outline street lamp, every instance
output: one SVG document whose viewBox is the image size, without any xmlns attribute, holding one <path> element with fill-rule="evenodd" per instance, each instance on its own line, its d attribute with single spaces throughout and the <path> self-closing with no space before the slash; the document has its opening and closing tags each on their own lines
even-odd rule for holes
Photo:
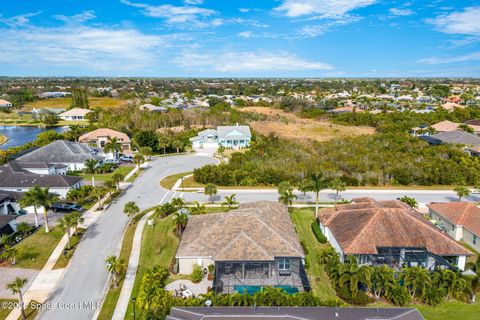
<svg viewBox="0 0 480 320">
<path fill-rule="evenodd" d="M 133 320 L 137 319 L 136 318 L 136 297 L 133 297 L 131 300 L 133 304 Z"/>
</svg>

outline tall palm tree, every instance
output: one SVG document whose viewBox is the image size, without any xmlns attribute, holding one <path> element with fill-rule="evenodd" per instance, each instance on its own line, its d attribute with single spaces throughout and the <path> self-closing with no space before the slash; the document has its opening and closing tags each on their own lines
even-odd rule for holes
<svg viewBox="0 0 480 320">
<path fill-rule="evenodd" d="M 138 153 L 138 154 L 135 155 L 133 160 L 134 164 L 138 167 L 143 163 L 145 162 L 145 158 L 143 154 Z"/>
<path fill-rule="evenodd" d="M 217 188 L 214 183 L 209 183 L 205 186 L 204 191 L 204 193 L 210 197 L 211 203 L 214 203 L 214 197 L 217 193 Z"/>
<path fill-rule="evenodd" d="M 116 137 L 110 138 L 112 137 L 108 137 L 108 140 L 103 147 L 104 153 L 112 153 L 115 158 L 116 158 L 117 154 L 121 152 L 122 150 L 122 146 L 121 144 Z"/>
<path fill-rule="evenodd" d="M 71 247 L 71 229 L 76 225 L 72 219 L 73 218 L 69 215 L 65 215 L 65 216 L 57 220 L 57 224 L 67 235 L 67 249 L 70 249 Z"/>
<path fill-rule="evenodd" d="M 101 201 L 102 197 L 105 193 L 105 188 L 103 187 L 95 187 L 92 191 L 92 195 L 96 197 L 98 202 L 98 208 L 99 210 L 103 209 L 103 207 Z"/>
<path fill-rule="evenodd" d="M 112 176 L 112 179 L 115 183 L 117 187 L 117 189 L 120 189 L 120 182 L 122 182 L 125 177 L 125 175 L 120 172 L 116 171 L 118 172 L 114 172 Z"/>
<path fill-rule="evenodd" d="M 346 183 L 339 179 L 334 179 L 329 182 L 329 187 L 336 192 L 334 202 L 335 208 L 337 203 L 339 192 L 342 192 L 346 190 Z"/>
<path fill-rule="evenodd" d="M 105 187 L 108 191 L 110 196 L 111 196 L 112 190 L 116 188 L 117 184 L 113 179 L 109 179 L 104 182 L 103 187 Z"/>
<path fill-rule="evenodd" d="M 395 277 L 394 270 L 385 265 L 380 266 L 375 266 L 373 270 L 372 277 L 371 282 L 372 280 L 372 290 L 374 295 L 376 299 L 380 299 L 381 295 L 385 295 L 387 291 L 391 286 L 395 284 Z"/>
<path fill-rule="evenodd" d="M 180 235 L 183 231 L 188 221 L 188 217 L 187 214 L 179 212 L 176 212 L 174 216 L 174 220 L 176 224 L 177 234 Z"/>
<path fill-rule="evenodd" d="M 82 133 L 83 130 L 81 129 L 79 125 L 70 125 L 69 127 L 68 134 L 71 138 L 72 139 L 76 142 L 78 142 L 78 139 Z"/>
<path fill-rule="evenodd" d="M 170 141 L 168 137 L 169 136 L 164 135 L 160 135 L 158 139 L 158 147 L 163 149 L 163 154 L 166 154 L 166 148 L 170 145 Z"/>
<path fill-rule="evenodd" d="M 229 195 L 231 196 L 225 196 L 225 202 L 222 204 L 225 205 L 228 207 L 228 211 L 230 211 L 232 207 L 239 203 L 235 199 L 236 195 L 234 194 Z"/>
<path fill-rule="evenodd" d="M 319 195 L 320 191 L 321 191 L 327 188 L 328 184 L 322 173 L 313 173 L 309 175 L 308 179 L 310 179 L 310 183 L 309 184 L 310 186 L 309 191 L 313 191 L 316 195 L 315 204 L 315 217 L 318 218 L 318 213 Z"/>
<path fill-rule="evenodd" d="M 293 192 L 293 188 L 288 181 L 283 181 L 278 185 L 279 201 L 287 206 L 292 205 L 293 201 L 296 197 Z"/>
<path fill-rule="evenodd" d="M 427 288 L 431 285 L 431 279 L 429 273 L 426 269 L 416 266 L 418 267 L 404 268 L 400 274 L 399 279 L 405 283 L 403 284 L 407 287 L 412 299 L 415 299 L 416 296 L 422 296 L 425 292 Z"/>
<path fill-rule="evenodd" d="M 200 204 L 198 201 L 194 201 L 194 205 L 196 206 L 190 208 L 190 212 L 192 215 L 196 215 L 205 214 L 206 212 L 206 208 L 205 206 Z"/>
<path fill-rule="evenodd" d="M 37 213 L 38 205 L 38 196 L 41 191 L 39 186 L 36 186 L 32 188 L 25 192 L 23 197 L 19 202 L 20 206 L 23 208 L 33 206 L 34 212 L 35 223 L 35 227 L 38 228 L 39 224 L 38 219 L 38 211 Z"/>
<path fill-rule="evenodd" d="M 298 189 L 303 195 L 303 202 L 307 201 L 306 200 L 306 193 L 311 190 L 310 183 L 311 183 L 310 179 L 306 178 L 306 179 L 301 180 L 300 185 L 299 183 Z"/>
<path fill-rule="evenodd" d="M 24 307 L 23 293 L 22 290 L 23 288 L 26 284 L 28 280 L 29 279 L 25 278 L 16 277 L 14 281 L 6 285 L 6 288 L 13 294 L 17 294 L 19 299 L 19 307 L 20 305 L 22 319 L 25 320 L 27 319 Z"/>
<path fill-rule="evenodd" d="M 114 288 L 118 288 L 119 276 L 124 270 L 125 268 L 125 263 L 123 259 L 119 259 L 114 255 L 110 256 L 106 259 L 106 265 L 107 271 L 109 271 L 112 276 L 112 277 Z"/>
<path fill-rule="evenodd" d="M 140 211 L 140 210 L 136 203 L 132 201 L 128 202 L 127 202 L 124 207 L 124 213 L 129 217 L 131 217 L 139 213 Z"/>
<path fill-rule="evenodd" d="M 84 164 L 85 168 L 85 170 L 84 168 L 85 173 L 90 174 L 95 174 L 97 170 L 96 169 L 97 164 L 98 162 L 94 159 L 87 159 Z"/>
<path fill-rule="evenodd" d="M 174 140 L 172 143 L 172 147 L 175 148 L 177 153 L 179 153 L 182 148 L 184 147 L 184 143 L 180 140 Z"/>
<path fill-rule="evenodd" d="M 84 222 L 84 218 L 83 218 L 81 213 L 77 211 L 76 211 L 69 214 L 70 218 L 72 221 L 74 230 L 74 234 L 77 235 L 77 231 L 80 224 Z"/>
<path fill-rule="evenodd" d="M 45 230 L 47 233 L 50 231 L 48 223 L 48 208 L 52 206 L 54 202 L 58 201 L 59 200 L 59 196 L 58 194 L 49 192 L 49 187 L 44 187 L 46 188 L 41 188 L 38 190 L 37 199 L 37 205 L 39 206 L 43 206 L 44 210 Z"/>
</svg>

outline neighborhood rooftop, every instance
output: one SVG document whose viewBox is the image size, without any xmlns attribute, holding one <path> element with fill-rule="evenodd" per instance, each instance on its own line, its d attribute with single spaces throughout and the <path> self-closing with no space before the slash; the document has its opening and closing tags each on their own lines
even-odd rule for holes
<svg viewBox="0 0 480 320">
<path fill-rule="evenodd" d="M 406 204 L 397 200 L 378 201 L 368 198 L 355 199 L 353 204 L 340 205 L 335 209 L 322 210 L 320 218 L 323 225 L 328 226 L 345 254 L 378 254 L 377 249 L 383 247 L 396 247 L 425 248 L 430 252 L 437 255 L 454 255 L 458 254 L 471 255 L 469 251 L 439 230 Z"/>
<path fill-rule="evenodd" d="M 436 134 L 429 136 L 421 136 L 420 138 L 432 144 L 440 144 L 444 143 L 453 144 L 460 144 L 464 145 L 475 146 L 480 145 L 480 137 L 474 134 L 469 133 L 461 130 L 453 130 L 455 131 L 444 132 Z"/>
<path fill-rule="evenodd" d="M 92 149 L 85 145 L 73 142 L 62 140 L 57 140 L 47 145 L 34 150 L 15 159 L 20 162 L 35 162 L 58 163 L 67 163 L 72 162 L 79 163 L 83 163 L 87 160 L 91 159 L 98 160 L 103 158 L 92 155 Z"/>
<path fill-rule="evenodd" d="M 471 202 L 450 202 L 446 203 L 430 203 L 427 207 L 442 215 L 445 219 L 449 220 L 453 224 L 459 226 L 463 226 L 468 229 L 472 232 L 480 235 L 480 209 Z"/>
<path fill-rule="evenodd" d="M 298 240 L 286 206 L 278 203 L 266 201 L 261 201 L 240 205 L 238 209 L 231 211 L 227 213 L 191 216 L 181 240 L 177 253 L 177 257 L 198 256 L 211 257 L 217 261 L 238 261 L 247 260 L 272 261 L 276 257 L 304 257 L 303 250 Z"/>
</svg>

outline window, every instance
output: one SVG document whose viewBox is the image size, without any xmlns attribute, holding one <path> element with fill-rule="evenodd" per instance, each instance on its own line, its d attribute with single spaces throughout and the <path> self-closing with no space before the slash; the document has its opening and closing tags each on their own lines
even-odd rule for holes
<svg viewBox="0 0 480 320">
<path fill-rule="evenodd" d="M 290 259 L 286 258 L 280 258 L 282 259 L 278 259 L 278 270 L 281 271 L 289 271 L 291 270 L 291 266 Z"/>
</svg>

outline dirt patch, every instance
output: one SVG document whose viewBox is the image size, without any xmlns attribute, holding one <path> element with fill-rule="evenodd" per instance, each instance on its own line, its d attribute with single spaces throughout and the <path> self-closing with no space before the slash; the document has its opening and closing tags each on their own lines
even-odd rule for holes
<svg viewBox="0 0 480 320">
<path fill-rule="evenodd" d="M 342 137 L 355 136 L 374 133 L 375 129 L 370 127 L 356 126 L 345 126 L 334 124 L 327 120 L 304 119 L 299 117 L 292 113 L 288 113 L 281 110 L 264 107 L 249 107 L 240 109 L 243 112 L 251 112 L 261 114 L 268 117 L 266 120 L 250 122 L 250 125 L 254 131 L 267 135 L 273 133 L 281 137 L 294 140 L 312 140 L 321 142 L 330 140 L 334 138 Z"/>
</svg>

